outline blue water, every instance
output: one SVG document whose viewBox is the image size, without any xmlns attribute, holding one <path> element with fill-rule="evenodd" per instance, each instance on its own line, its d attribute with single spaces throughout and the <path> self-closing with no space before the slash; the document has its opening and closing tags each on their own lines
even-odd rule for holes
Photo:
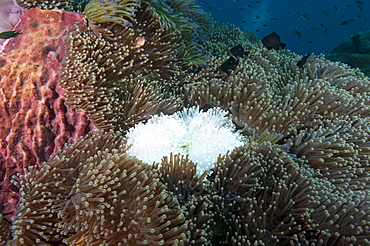
<svg viewBox="0 0 370 246">
<path fill-rule="evenodd" d="M 325 51 L 329 51 L 345 38 L 360 32 L 370 30 L 370 0 L 357 1 L 353 0 L 263 0 L 256 1 L 241 0 L 197 0 L 198 4 L 202 6 L 205 11 L 210 12 L 213 17 L 217 22 L 234 24 L 243 30 L 251 32 L 257 35 L 260 39 L 272 32 L 278 33 L 281 38 L 281 42 L 288 43 L 286 48 L 299 54 L 313 53 L 318 54 Z"/>
</svg>

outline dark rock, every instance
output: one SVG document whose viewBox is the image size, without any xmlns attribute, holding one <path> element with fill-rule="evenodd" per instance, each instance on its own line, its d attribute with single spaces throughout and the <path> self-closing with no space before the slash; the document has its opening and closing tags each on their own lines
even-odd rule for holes
<svg viewBox="0 0 370 246">
<path fill-rule="evenodd" d="M 356 52 L 351 52 L 354 53 L 359 53 L 360 38 L 363 33 L 361 32 L 358 33 L 350 37 L 354 44 L 356 48 Z"/>
<path fill-rule="evenodd" d="M 334 61 L 345 63 L 355 68 L 356 67 L 360 68 L 365 75 L 370 76 L 370 30 L 365 32 L 360 32 L 350 37 L 347 37 L 331 50 L 329 53 L 325 54 L 328 59 Z"/>
<path fill-rule="evenodd" d="M 352 36 L 351 38 L 358 50 L 357 52 L 352 52 L 355 53 L 370 53 L 370 31 L 368 31 L 363 33 L 361 32 L 360 32 Z"/>
<path fill-rule="evenodd" d="M 332 53 L 358 53 L 359 51 L 353 39 L 352 38 L 354 37 L 347 37 L 342 41 L 335 47 L 329 52 Z"/>
<path fill-rule="evenodd" d="M 348 61 L 350 57 L 353 54 L 351 53 L 330 53 L 326 54 L 327 59 L 328 59 L 332 61 L 336 61 L 344 63 L 348 63 Z"/>
<path fill-rule="evenodd" d="M 366 75 L 370 77 L 370 64 L 368 65 L 364 65 L 366 66 L 361 67 L 361 71 Z"/>
<path fill-rule="evenodd" d="M 370 31 L 367 31 L 360 36 L 359 40 L 359 44 L 358 48 L 360 52 L 367 54 L 370 54 Z"/>
<path fill-rule="evenodd" d="M 370 64 L 370 54 L 352 54 L 349 58 L 347 63 L 352 67 L 357 67 L 362 68 L 362 67 Z"/>
</svg>

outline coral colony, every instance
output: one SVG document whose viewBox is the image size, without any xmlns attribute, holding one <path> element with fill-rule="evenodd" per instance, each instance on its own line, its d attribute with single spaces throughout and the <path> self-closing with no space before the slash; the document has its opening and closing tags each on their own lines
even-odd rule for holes
<svg viewBox="0 0 370 246">
<path fill-rule="evenodd" d="M 12 0 L 0 3 L 10 11 L 0 12 L 10 30 L 0 30 L 7 39 L 0 56 L 0 245 L 283 245 L 370 245 L 370 80 L 363 73 L 342 63 L 329 61 L 324 56 L 311 54 L 303 57 L 289 51 L 276 33 L 269 34 L 262 42 L 252 34 L 232 26 L 217 24 L 191 0 L 101 0 L 63 1 L 19 0 L 20 11 Z M 14 18 L 21 13 L 20 22 L 15 25 Z"/>
</svg>

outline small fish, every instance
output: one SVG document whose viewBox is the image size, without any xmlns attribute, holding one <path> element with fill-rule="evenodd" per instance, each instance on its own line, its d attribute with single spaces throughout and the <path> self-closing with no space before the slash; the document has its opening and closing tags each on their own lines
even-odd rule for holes
<svg viewBox="0 0 370 246">
<path fill-rule="evenodd" d="M 18 36 L 19 34 L 23 34 L 22 33 L 14 31 L 4 31 L 6 32 L 1 32 L 0 34 L 0 38 L 3 39 L 7 39 Z"/>
<path fill-rule="evenodd" d="M 242 8 L 238 8 L 243 11 L 246 9 Z"/>
<path fill-rule="evenodd" d="M 338 10 L 339 8 L 338 7 L 334 5 L 335 6 L 332 6 L 333 11 L 334 10 Z"/>
<path fill-rule="evenodd" d="M 293 31 L 290 33 L 295 34 L 296 37 L 301 38 L 303 37 L 301 36 L 303 36 L 301 32 L 297 30 Z"/>
<path fill-rule="evenodd" d="M 233 57 L 231 57 L 223 63 L 221 65 L 218 69 L 225 73 L 229 75 L 230 74 L 230 70 L 234 70 L 237 66 L 239 61 L 235 58 Z"/>
<path fill-rule="evenodd" d="M 244 51 L 244 48 L 240 44 L 230 49 L 230 52 L 235 58 L 247 56 L 249 55 L 249 52 Z"/>
<path fill-rule="evenodd" d="M 358 4 L 364 4 L 364 2 L 360 1 L 354 1 Z"/>
<path fill-rule="evenodd" d="M 303 68 L 303 66 L 307 61 L 307 60 L 311 55 L 311 53 L 306 54 L 302 59 L 301 59 L 297 62 L 297 66 L 301 68 Z"/>
<path fill-rule="evenodd" d="M 305 20 L 309 20 L 311 18 L 308 17 L 308 13 L 305 13 L 300 16 Z"/>
<path fill-rule="evenodd" d="M 348 23 L 348 21 L 344 21 L 339 24 L 341 25 L 347 25 Z"/>
<path fill-rule="evenodd" d="M 269 50 L 273 49 L 277 50 L 280 49 L 284 49 L 286 46 L 286 44 L 280 42 L 280 38 L 278 34 L 274 32 L 271 33 L 262 39 L 262 42 L 265 47 Z"/>
</svg>

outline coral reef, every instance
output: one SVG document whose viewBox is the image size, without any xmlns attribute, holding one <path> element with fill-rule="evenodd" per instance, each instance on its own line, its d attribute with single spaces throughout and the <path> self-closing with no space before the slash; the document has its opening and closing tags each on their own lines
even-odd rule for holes
<svg viewBox="0 0 370 246">
<path fill-rule="evenodd" d="M 13 179 L 21 194 L 20 206 L 15 220 L 8 231 L 9 224 L 4 220 L 0 225 L 5 231 L 0 234 L 11 245 L 70 245 L 268 245 L 370 245 L 370 80 L 359 71 L 339 62 L 332 62 L 321 56 L 308 56 L 304 64 L 296 65 L 303 58 L 287 50 L 268 50 L 252 35 L 231 27 L 214 25 L 210 30 L 199 32 L 199 41 L 209 58 L 206 64 L 190 70 L 184 61 L 182 38 L 187 35 L 186 27 L 180 36 L 163 22 L 176 23 L 176 16 L 169 14 L 161 15 L 160 9 L 184 9 L 191 14 L 193 0 L 175 1 L 144 1 L 132 20 L 132 26 L 125 23 L 98 23 L 84 22 L 77 26 L 64 38 L 67 48 L 60 81 L 65 94 L 67 108 L 83 110 L 97 128 L 75 143 L 66 145 L 40 166 L 28 167 L 24 175 L 19 174 Z M 134 130 L 145 131 L 140 127 L 162 118 L 191 120 L 181 109 L 195 107 L 185 112 L 202 116 L 194 129 L 203 133 L 191 135 L 191 140 L 180 146 L 186 153 L 167 153 L 160 159 L 140 161 L 141 155 L 181 136 L 183 129 L 158 123 L 147 135 L 164 134 L 138 149 L 131 140 Z M 197 142 L 197 149 L 218 151 L 205 172 L 200 159 L 188 155 L 188 143 Z M 236 46 L 249 53 L 238 57 L 238 65 L 227 73 L 220 71 L 220 67 L 229 56 L 229 49 Z M 212 147 L 211 143 L 221 146 L 225 135 L 210 126 L 229 125 L 228 132 L 243 139 L 229 148 Z M 217 111 L 222 116 L 207 122 L 203 119 Z M 193 13 L 195 19 L 185 16 L 183 20 L 200 22 L 201 18 Z M 153 116 L 161 112 L 172 116 Z"/>
<path fill-rule="evenodd" d="M 333 61 L 339 61 L 348 64 L 354 68 L 358 68 L 366 75 L 370 77 L 370 31 L 365 32 L 360 32 L 352 36 L 345 39 L 335 47 L 327 54 L 326 53 L 327 58 Z"/>
<path fill-rule="evenodd" d="M 368 245 L 370 212 L 368 190 L 345 191 L 325 178 L 319 177 L 303 159 L 296 158 L 266 142 L 262 144 L 255 142 L 248 143 L 219 158 L 208 178 L 197 175 L 197 165 L 182 155 L 170 155 L 152 167 L 145 165 L 134 157 L 127 155 L 128 146 L 121 133 L 94 131 L 78 142 L 67 147 L 38 170 L 30 168 L 26 179 L 22 176 L 16 179 L 21 188 L 22 200 L 19 212 L 11 228 L 13 236 L 10 245 L 37 244 L 76 244 L 153 245 L 238 245 L 242 242 L 247 244 L 270 245 L 292 244 L 299 245 L 313 244 L 332 245 Z"/>
<path fill-rule="evenodd" d="M 288 244 L 301 245 L 312 243 L 354 245 L 369 244 L 369 201 L 370 169 L 368 158 L 370 153 L 369 134 L 369 79 L 359 72 L 343 64 L 330 62 L 321 57 L 311 56 L 301 69 L 296 64 L 300 57 L 286 51 L 268 52 L 258 44 L 245 43 L 250 53 L 229 76 L 216 70 L 227 57 L 215 58 L 200 72 L 192 74 L 185 78 L 185 101 L 187 106 L 197 105 L 202 108 L 219 107 L 229 110 L 234 121 L 250 140 L 251 144 L 272 146 L 270 150 L 262 152 L 264 156 L 275 154 L 271 166 L 281 162 L 276 168 L 265 166 L 260 172 L 250 168 L 243 173 L 243 164 L 240 160 L 250 161 L 255 157 L 248 157 L 246 150 L 241 151 L 239 156 L 230 157 L 231 168 L 221 160 L 220 169 L 234 170 L 234 174 L 226 177 L 217 177 L 218 163 L 214 170 L 215 182 L 228 181 L 246 188 L 240 196 L 237 186 L 230 188 L 231 202 L 220 204 L 220 208 L 237 206 L 237 212 L 226 213 L 221 221 L 226 221 L 222 228 L 234 228 L 221 232 L 214 243 L 219 242 L 223 245 L 239 245 L 242 241 L 249 245 L 257 244 L 262 245 Z M 248 196 L 245 192 L 253 192 L 253 186 L 243 179 L 261 173 L 270 177 L 277 170 L 281 170 L 272 181 L 263 181 L 278 190 L 269 190 L 263 185 L 257 189 L 256 194 Z M 347 221 L 348 225 L 342 224 L 343 220 L 331 224 L 331 218 L 340 217 L 338 207 L 343 208 L 343 212 L 352 205 L 356 206 L 353 211 L 362 211 Z M 291 194 L 291 187 L 301 187 L 309 197 L 287 198 L 291 195 L 282 195 L 282 202 L 270 200 L 279 194 Z M 294 204 L 299 204 L 300 217 L 294 218 Z M 265 162 L 259 159 L 258 164 L 248 165 L 244 168 L 256 167 Z M 225 191 L 227 183 L 221 183 L 218 190 Z M 281 214 L 275 215 L 273 211 L 289 211 L 287 215 Z M 349 226 L 356 231 L 346 232 L 345 227 Z M 227 199 L 228 192 L 221 194 L 222 199 Z M 271 204 L 285 204 L 280 207 L 273 208 Z M 366 224 L 366 232 L 361 229 L 361 223 Z M 281 221 L 281 225 L 274 225 L 273 221 Z M 312 225 L 307 221 L 321 221 Z M 293 169 L 286 167 L 290 161 Z M 263 180 L 259 175 L 255 182 Z M 327 203 L 324 213 L 321 208 Z M 285 210 L 289 203 L 293 206 Z M 284 193 L 281 187 L 287 187 Z M 359 235 L 354 239 L 350 235 Z"/>
<path fill-rule="evenodd" d="M 5 46 L 0 58 L 0 116 L 0 188 L 1 192 L 0 199 L 2 213 L 8 214 L 9 219 L 15 210 L 18 197 L 17 189 L 10 182 L 10 177 L 16 173 L 31 165 L 39 165 L 46 160 L 66 143 L 72 143 L 88 132 L 92 128 L 91 124 L 87 119 L 85 113 L 67 109 L 64 104 L 62 94 L 66 91 L 59 86 L 59 76 L 61 68 L 60 62 L 65 56 L 65 47 L 61 37 L 69 31 L 77 21 L 81 21 L 83 17 L 81 14 L 60 11 L 44 12 L 39 9 L 31 9 L 23 12 L 22 19 L 16 28 L 22 30 L 22 34 L 10 40 Z"/>
<path fill-rule="evenodd" d="M 264 49 L 256 48 L 258 52 L 252 52 L 231 76 L 221 75 L 211 78 L 214 71 L 207 69 L 202 73 L 195 75 L 190 75 L 187 82 L 185 98 L 189 106 L 197 105 L 210 107 L 220 107 L 231 112 L 234 120 L 245 133 L 253 138 L 257 138 L 267 133 L 280 135 L 280 145 L 289 145 L 289 153 L 303 159 L 323 176 L 326 176 L 339 186 L 357 190 L 368 189 L 370 184 L 369 167 L 366 158 L 370 153 L 369 136 L 369 79 L 359 72 L 339 63 L 332 63 L 320 57 L 310 57 L 302 70 L 296 64 L 297 57 L 292 63 L 290 56 L 281 52 L 272 59 L 271 53 L 266 53 Z M 221 60 L 215 59 L 213 67 L 219 66 Z"/>
</svg>

